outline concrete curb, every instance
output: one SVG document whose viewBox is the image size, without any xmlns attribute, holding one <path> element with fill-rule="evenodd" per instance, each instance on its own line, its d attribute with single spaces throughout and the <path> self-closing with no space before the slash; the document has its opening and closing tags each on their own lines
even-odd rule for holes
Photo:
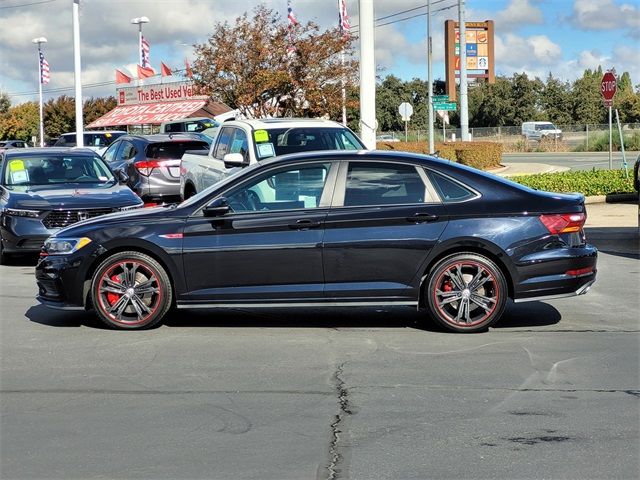
<svg viewBox="0 0 640 480">
<path fill-rule="evenodd" d="M 612 203 L 626 202 L 639 200 L 637 194 L 631 193 L 623 193 L 621 194 L 598 195 L 596 196 L 587 196 L 585 199 L 585 204 Z"/>
</svg>

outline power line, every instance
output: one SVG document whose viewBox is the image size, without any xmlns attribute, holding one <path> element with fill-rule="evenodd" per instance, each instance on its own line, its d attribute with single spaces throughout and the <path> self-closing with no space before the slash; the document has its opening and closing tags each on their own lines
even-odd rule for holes
<svg viewBox="0 0 640 480">
<path fill-rule="evenodd" d="M 428 6 L 427 4 L 415 7 L 406 10 L 391 14 L 378 18 L 375 20 L 376 22 L 407 13 L 424 8 Z M 433 5 L 431 6 L 448 1 L 446 0 L 437 0 L 430 4 Z M 352 26 L 352 28 L 356 28 L 360 25 L 357 24 Z"/>
<path fill-rule="evenodd" d="M 15 5 L 4 6 L 0 7 L 0 9 L 9 9 L 25 7 L 51 3 L 59 0 L 42 0 L 40 1 L 39 1 L 27 3 Z"/>
<path fill-rule="evenodd" d="M 427 16 L 427 12 L 422 13 L 403 18 L 380 24 L 374 26 L 376 28 L 392 24 L 401 22 L 423 16 Z M 432 11 L 431 14 L 457 7 L 457 3 L 452 5 L 440 8 Z M 439 0 L 438 3 L 441 3 L 447 0 Z M 418 8 L 423 8 L 421 7 L 417 7 L 410 10 L 414 10 Z M 358 30 L 352 33 L 358 34 Z M 389 18 L 389 16 L 381 18 Z"/>
</svg>

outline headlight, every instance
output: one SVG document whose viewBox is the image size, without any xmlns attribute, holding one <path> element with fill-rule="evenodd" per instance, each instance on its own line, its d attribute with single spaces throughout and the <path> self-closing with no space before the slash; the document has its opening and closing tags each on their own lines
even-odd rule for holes
<svg viewBox="0 0 640 480">
<path fill-rule="evenodd" d="M 77 251 L 90 243 L 92 240 L 86 237 L 76 238 L 61 238 L 51 237 L 45 241 L 44 246 L 47 254 L 52 255 L 61 255 L 73 253 Z"/>
<path fill-rule="evenodd" d="M 1 211 L 7 215 L 21 217 L 25 217 L 38 218 L 42 211 L 34 210 L 18 209 L 10 208 L 5 208 Z"/>
</svg>

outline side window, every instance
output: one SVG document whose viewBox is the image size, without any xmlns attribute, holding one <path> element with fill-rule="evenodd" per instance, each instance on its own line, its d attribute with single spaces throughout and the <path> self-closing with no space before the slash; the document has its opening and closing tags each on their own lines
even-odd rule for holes
<svg viewBox="0 0 640 480">
<path fill-rule="evenodd" d="M 348 169 L 344 202 L 344 206 L 383 205 L 424 203 L 427 196 L 426 187 L 415 167 L 411 165 L 395 164 L 350 162 Z"/>
<path fill-rule="evenodd" d="M 435 172 L 427 170 L 428 175 L 443 203 L 458 202 L 468 200 L 475 197 L 475 193 L 463 185 L 445 176 Z"/>
<path fill-rule="evenodd" d="M 121 144 L 121 142 L 115 142 L 104 152 L 103 156 L 104 160 L 109 163 L 113 162 L 116 158 L 116 153 L 118 149 L 118 148 Z"/>
<path fill-rule="evenodd" d="M 331 163 L 326 163 L 301 166 L 297 165 L 274 171 L 268 172 L 240 187 L 230 192 L 226 196 L 230 206 L 234 212 L 239 213 L 247 212 L 318 208 Z"/>
<path fill-rule="evenodd" d="M 230 149 L 228 153 L 241 153 L 244 159 L 247 164 L 249 163 L 248 146 L 248 141 L 247 136 L 245 131 L 240 129 L 235 129 L 235 133 L 232 140 Z"/>
<path fill-rule="evenodd" d="M 119 160 L 128 160 L 134 157 L 137 152 L 133 143 L 126 141 L 122 141 L 122 147 L 119 152 L 118 157 Z"/>
<path fill-rule="evenodd" d="M 219 138 L 214 156 L 216 158 L 222 160 L 225 155 L 230 152 L 231 141 L 234 133 L 234 129 L 230 127 L 224 127 L 219 134 Z"/>
</svg>

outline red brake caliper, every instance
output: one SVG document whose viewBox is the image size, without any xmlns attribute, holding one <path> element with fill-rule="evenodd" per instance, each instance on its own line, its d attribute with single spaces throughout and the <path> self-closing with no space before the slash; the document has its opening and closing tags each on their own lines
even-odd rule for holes
<svg viewBox="0 0 640 480">
<path fill-rule="evenodd" d="M 442 290 L 445 292 L 449 292 L 453 290 L 453 288 L 450 281 L 445 281 L 444 285 Z"/>
<path fill-rule="evenodd" d="M 119 299 L 121 296 L 121 294 L 109 292 L 108 294 L 107 292 L 107 299 L 110 305 L 114 305 Z M 116 283 L 121 283 L 120 280 L 119 275 L 115 275 L 111 277 L 111 280 Z"/>
</svg>

